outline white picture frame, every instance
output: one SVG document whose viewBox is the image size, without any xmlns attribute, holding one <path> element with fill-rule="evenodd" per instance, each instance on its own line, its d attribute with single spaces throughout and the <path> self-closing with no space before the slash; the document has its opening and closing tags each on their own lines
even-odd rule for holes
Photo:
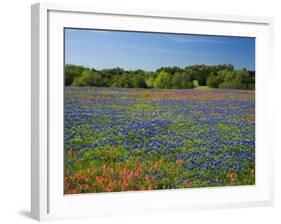
<svg viewBox="0 0 281 224">
<path fill-rule="evenodd" d="M 242 207 L 272 205 L 273 201 L 273 148 L 270 139 L 270 119 L 271 109 L 267 105 L 267 92 L 270 85 L 268 77 L 272 72 L 273 26 L 274 22 L 272 18 L 207 14 L 200 13 L 139 10 L 113 9 L 106 9 L 84 6 L 43 3 L 38 3 L 31 6 L 32 20 L 32 119 L 31 178 L 31 213 L 33 218 L 39 220 L 108 216 L 144 213 L 184 211 L 194 209 L 206 209 L 232 207 Z M 256 38 L 256 160 L 256 186 L 223 187 L 192 189 L 169 190 L 146 192 L 134 192 L 108 193 L 65 196 L 62 189 L 63 178 L 62 174 L 63 170 L 62 126 L 63 122 L 63 31 L 63 27 L 93 28 L 118 30 L 146 31 L 239 36 L 250 36 Z"/>
</svg>

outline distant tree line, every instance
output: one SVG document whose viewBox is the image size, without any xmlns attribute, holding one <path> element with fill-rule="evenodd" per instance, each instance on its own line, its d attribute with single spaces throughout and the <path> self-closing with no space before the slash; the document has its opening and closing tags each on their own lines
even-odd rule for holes
<svg viewBox="0 0 281 224">
<path fill-rule="evenodd" d="M 81 66 L 66 64 L 65 67 L 65 85 L 80 86 L 111 87 L 138 88 L 150 88 L 173 89 L 188 89 L 195 88 L 197 84 L 200 86 L 208 86 L 212 88 L 227 89 L 255 89 L 255 71 L 245 70 L 247 69 L 235 70 L 233 65 L 229 64 L 209 65 L 194 65 L 181 68 L 176 66 L 166 67 L 161 67 L 154 72 L 141 70 L 125 70 L 119 67 L 107 69 L 97 70 L 93 68 L 88 68 Z"/>
</svg>

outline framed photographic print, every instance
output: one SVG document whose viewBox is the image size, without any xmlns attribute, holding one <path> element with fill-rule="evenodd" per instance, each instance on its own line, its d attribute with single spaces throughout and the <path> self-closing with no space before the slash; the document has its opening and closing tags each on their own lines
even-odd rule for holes
<svg viewBox="0 0 281 224">
<path fill-rule="evenodd" d="M 271 60 L 273 19 L 267 18 L 176 12 L 112 9 L 99 9 L 92 7 L 39 3 L 32 6 L 32 200 L 32 217 L 39 220 L 64 218 L 91 217 L 213 208 L 269 205 L 273 202 L 272 178 L 272 148 L 270 138 L 270 109 L 267 104 L 267 93 L 272 72 Z"/>
</svg>

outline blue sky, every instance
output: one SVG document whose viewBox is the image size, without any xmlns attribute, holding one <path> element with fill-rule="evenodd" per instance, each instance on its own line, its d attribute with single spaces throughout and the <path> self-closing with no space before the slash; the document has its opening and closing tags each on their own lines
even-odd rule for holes
<svg viewBox="0 0 281 224">
<path fill-rule="evenodd" d="M 79 65 L 97 69 L 120 67 L 128 70 L 141 69 L 148 71 L 154 71 L 158 68 L 164 66 L 176 66 L 183 67 L 195 64 L 233 64 L 236 69 L 245 68 L 255 70 L 255 38 L 236 37 L 210 36 L 179 34 L 171 34 L 132 32 L 107 31 L 78 29 L 65 29 L 65 63 Z"/>
</svg>

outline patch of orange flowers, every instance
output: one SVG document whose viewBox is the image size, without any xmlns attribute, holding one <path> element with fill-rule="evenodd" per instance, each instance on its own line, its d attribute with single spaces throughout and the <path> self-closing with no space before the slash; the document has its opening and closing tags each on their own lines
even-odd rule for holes
<svg viewBox="0 0 281 224">
<path fill-rule="evenodd" d="M 133 165 L 131 164 L 119 162 L 114 164 L 109 164 L 103 163 L 99 170 L 95 170 L 92 168 L 81 170 L 73 175 L 69 176 L 65 178 L 65 193 L 68 194 L 82 193 L 103 192 L 129 191 L 140 190 L 148 190 L 157 189 L 157 186 L 152 186 L 153 177 L 151 176 L 144 175 L 143 168 L 139 163 L 141 159 L 137 157 L 134 162 Z"/>
<path fill-rule="evenodd" d="M 227 172 L 226 178 L 232 183 L 234 183 L 237 179 L 237 174 L 234 172 L 229 172 L 228 174 Z"/>
</svg>

